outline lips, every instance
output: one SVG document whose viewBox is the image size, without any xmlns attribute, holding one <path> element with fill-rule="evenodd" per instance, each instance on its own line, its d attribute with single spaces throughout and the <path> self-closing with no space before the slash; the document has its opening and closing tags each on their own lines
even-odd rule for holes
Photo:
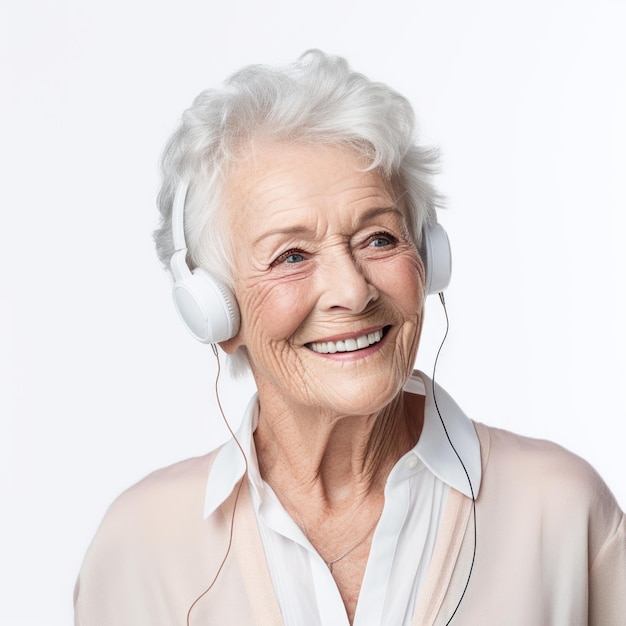
<svg viewBox="0 0 626 626">
<path fill-rule="evenodd" d="M 322 354 L 333 354 L 339 352 L 354 352 L 368 347 L 381 341 L 384 335 L 383 328 L 354 338 L 336 341 L 314 342 L 306 345 L 315 352 Z"/>
</svg>

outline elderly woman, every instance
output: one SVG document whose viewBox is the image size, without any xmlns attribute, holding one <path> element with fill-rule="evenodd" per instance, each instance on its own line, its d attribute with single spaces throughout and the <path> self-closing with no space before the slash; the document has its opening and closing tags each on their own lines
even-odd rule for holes
<svg viewBox="0 0 626 626">
<path fill-rule="evenodd" d="M 258 389 L 234 438 L 210 454 L 155 472 L 122 495 L 111 507 L 88 552 L 76 588 L 76 623 L 83 626 L 266 625 L 304 626 L 461 624 L 472 625 L 616 625 L 626 623 L 626 520 L 606 486 L 585 462 L 553 444 L 524 438 L 470 421 L 443 390 L 413 368 L 422 327 L 425 296 L 446 286 L 448 272 L 446 239 L 435 225 L 436 194 L 430 182 L 433 154 L 414 145 L 413 112 L 403 96 L 350 70 L 344 60 L 312 51 L 287 68 L 248 67 L 233 76 L 221 90 L 205 90 L 185 114 L 165 153 L 159 206 L 164 220 L 155 238 L 161 259 L 173 269 L 177 307 L 194 336 L 208 343 L 218 343 L 237 371 L 250 367 Z"/>
</svg>

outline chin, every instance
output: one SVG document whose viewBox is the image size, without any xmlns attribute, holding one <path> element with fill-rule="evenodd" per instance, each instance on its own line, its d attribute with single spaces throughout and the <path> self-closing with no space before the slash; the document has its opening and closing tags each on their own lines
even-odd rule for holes
<svg viewBox="0 0 626 626">
<path fill-rule="evenodd" d="M 333 371 L 332 380 L 321 382 L 316 395 L 318 399 L 317 406 L 324 406 L 331 411 L 343 415 L 368 415 L 382 410 L 394 400 L 402 390 L 408 375 L 401 375 L 399 371 L 390 375 L 390 368 L 380 368 L 378 372 L 353 372 L 349 376 L 347 372 L 345 378 Z M 323 392 L 319 393 L 320 388 Z"/>
</svg>

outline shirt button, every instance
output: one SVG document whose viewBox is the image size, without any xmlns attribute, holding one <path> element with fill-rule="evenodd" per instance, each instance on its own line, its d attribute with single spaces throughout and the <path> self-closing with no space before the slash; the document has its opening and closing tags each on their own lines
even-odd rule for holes
<svg viewBox="0 0 626 626">
<path fill-rule="evenodd" d="M 413 470 L 417 467 L 418 463 L 418 459 L 416 455 L 412 455 L 407 459 L 406 464 L 407 469 L 412 470 Z"/>
</svg>

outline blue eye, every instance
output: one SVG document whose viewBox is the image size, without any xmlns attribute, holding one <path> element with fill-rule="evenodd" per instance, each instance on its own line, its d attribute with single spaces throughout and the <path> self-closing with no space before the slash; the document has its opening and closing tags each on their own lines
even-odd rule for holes
<svg viewBox="0 0 626 626">
<path fill-rule="evenodd" d="M 292 263 L 297 263 L 301 262 L 305 260 L 303 255 L 299 253 L 291 253 L 283 260 L 287 263 L 294 264 Z"/>
<path fill-rule="evenodd" d="M 371 242 L 374 247 L 382 247 L 390 245 L 391 242 L 387 239 L 382 237 L 377 237 Z"/>
<path fill-rule="evenodd" d="M 274 266 L 286 263 L 287 264 L 298 264 L 306 260 L 305 254 L 300 251 L 296 249 L 291 249 L 283 253 L 279 256 L 273 261 L 272 266 Z"/>
<path fill-rule="evenodd" d="M 385 232 L 375 233 L 370 239 L 369 245 L 373 247 L 380 248 L 389 246 L 397 243 L 397 239 L 393 236 Z"/>
</svg>

